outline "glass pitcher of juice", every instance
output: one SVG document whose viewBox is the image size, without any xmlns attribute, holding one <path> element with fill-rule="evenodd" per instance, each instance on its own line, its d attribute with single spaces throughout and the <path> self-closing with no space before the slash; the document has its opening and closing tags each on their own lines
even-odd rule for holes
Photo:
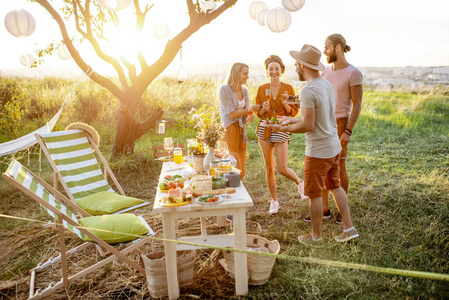
<svg viewBox="0 0 449 300">
<path fill-rule="evenodd" d="M 181 164 L 183 161 L 182 153 L 182 149 L 180 148 L 174 148 L 174 162 L 177 164 Z"/>
</svg>

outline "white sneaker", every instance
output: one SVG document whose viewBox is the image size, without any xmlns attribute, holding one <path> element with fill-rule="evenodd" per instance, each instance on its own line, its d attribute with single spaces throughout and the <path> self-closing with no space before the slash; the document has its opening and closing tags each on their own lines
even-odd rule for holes
<svg viewBox="0 0 449 300">
<path fill-rule="evenodd" d="M 269 211 L 269 213 L 270 215 L 277 214 L 279 209 L 279 205 L 280 206 L 278 201 L 271 200 Z"/>
<path fill-rule="evenodd" d="M 298 185 L 297 184 L 299 194 L 300 194 L 302 200 L 305 200 L 310 198 L 304 194 L 304 181 L 301 179 L 299 179 L 300 181 Z"/>
</svg>

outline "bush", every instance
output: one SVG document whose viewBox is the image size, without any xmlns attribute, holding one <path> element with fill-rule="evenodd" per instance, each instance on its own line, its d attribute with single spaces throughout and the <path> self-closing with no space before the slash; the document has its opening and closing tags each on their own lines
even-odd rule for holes
<svg viewBox="0 0 449 300">
<path fill-rule="evenodd" d="M 0 131 L 11 134 L 11 136 L 5 138 L 16 138 L 18 135 L 18 129 L 20 125 L 22 117 L 26 110 L 22 105 L 23 98 L 22 93 L 21 84 L 19 80 L 11 78 L 5 78 L 0 76 Z"/>
</svg>

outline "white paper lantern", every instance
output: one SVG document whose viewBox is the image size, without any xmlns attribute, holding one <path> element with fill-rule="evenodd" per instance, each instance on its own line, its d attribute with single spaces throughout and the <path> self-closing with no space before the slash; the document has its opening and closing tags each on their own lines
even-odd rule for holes
<svg viewBox="0 0 449 300">
<path fill-rule="evenodd" d="M 266 18 L 269 11 L 268 9 L 264 9 L 259 12 L 257 16 L 257 20 L 260 25 L 265 26 L 266 24 Z"/>
<path fill-rule="evenodd" d="M 154 28 L 153 33 L 156 38 L 160 40 L 167 38 L 169 34 L 169 29 L 167 25 L 165 24 L 161 24 L 163 25 L 156 25 Z"/>
<path fill-rule="evenodd" d="M 205 13 L 206 13 L 211 10 L 215 10 L 216 8 L 216 3 L 212 1 L 205 1 L 202 6 L 201 9 L 202 7 L 202 12 Z"/>
<path fill-rule="evenodd" d="M 269 29 L 274 32 L 277 33 L 283 32 L 289 28 L 291 24 L 291 17 L 290 12 L 289 12 L 283 8 L 276 8 L 269 11 L 266 18 L 266 24 Z"/>
<path fill-rule="evenodd" d="M 249 13 L 252 19 L 253 18 L 255 21 L 257 18 L 257 16 L 259 12 L 265 9 L 268 9 L 268 7 L 264 2 L 260 1 L 256 1 L 252 3 L 251 4 L 249 8 Z"/>
<path fill-rule="evenodd" d="M 291 12 L 295 12 L 300 10 L 304 5 L 305 4 L 305 0 L 282 0 L 282 4 L 285 9 Z"/>
<path fill-rule="evenodd" d="M 70 53 L 65 44 L 60 47 L 59 46 L 58 52 L 58 56 L 63 60 L 67 60 L 72 58 L 72 57 Z"/>
<path fill-rule="evenodd" d="M 132 0 L 96 0 L 97 3 L 102 7 L 109 10 L 115 11 L 119 11 L 128 7 L 132 2 Z"/>
<path fill-rule="evenodd" d="M 34 64 L 35 60 L 34 56 L 30 54 L 25 54 L 21 56 L 20 61 L 23 66 L 28 67 Z"/>
<path fill-rule="evenodd" d="M 25 37 L 30 35 L 35 31 L 36 23 L 34 17 L 28 12 L 23 9 L 19 9 L 10 12 L 5 16 L 4 23 L 5 27 L 10 34 L 17 37 Z"/>
</svg>

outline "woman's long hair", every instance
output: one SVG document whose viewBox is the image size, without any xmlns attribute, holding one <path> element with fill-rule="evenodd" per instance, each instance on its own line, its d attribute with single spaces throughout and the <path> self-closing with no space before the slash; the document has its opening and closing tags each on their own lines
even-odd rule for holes
<svg viewBox="0 0 449 300">
<path fill-rule="evenodd" d="M 248 65 L 247 65 L 243 63 L 234 63 L 230 71 L 227 82 L 227 85 L 231 87 L 231 89 L 235 90 L 239 85 L 239 75 L 242 69 L 245 67 L 249 68 Z"/>
</svg>

